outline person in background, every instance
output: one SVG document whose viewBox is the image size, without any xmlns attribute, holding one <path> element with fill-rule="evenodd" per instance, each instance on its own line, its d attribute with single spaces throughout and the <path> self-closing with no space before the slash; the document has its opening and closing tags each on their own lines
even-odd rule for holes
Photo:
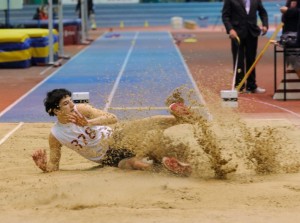
<svg viewBox="0 0 300 223">
<path fill-rule="evenodd" d="M 282 21 L 284 24 L 282 31 L 282 33 L 291 32 L 297 32 L 297 28 L 298 24 L 300 9 L 299 11 L 300 5 L 300 1 L 298 5 L 298 0 L 288 0 L 286 4 L 286 6 L 282 6 L 280 9 L 280 11 L 282 14 Z"/>
<path fill-rule="evenodd" d="M 268 15 L 266 10 L 263 5 L 261 0 L 224 0 L 222 11 L 222 20 L 224 24 L 226 31 L 229 36 L 231 40 L 231 48 L 234 64 L 236 60 L 237 52 L 239 49 L 238 66 L 237 73 L 235 82 L 235 86 L 238 86 L 244 77 L 245 73 L 250 69 L 256 58 L 258 43 L 258 37 L 260 34 L 265 35 L 268 29 Z M 266 90 L 257 86 L 256 79 L 256 72 L 254 68 L 246 82 L 240 89 L 242 91 L 245 89 L 247 93 L 265 93 Z M 257 23 L 257 12 L 262 22 L 261 30 Z M 237 37 L 240 39 L 240 43 L 236 44 Z"/>
<path fill-rule="evenodd" d="M 91 28 L 92 30 L 96 30 L 97 26 L 95 18 L 95 13 L 93 0 L 84 0 L 87 1 L 88 11 L 88 18 L 91 22 Z M 81 0 L 77 0 L 77 4 L 75 10 L 78 15 L 79 18 L 81 18 Z"/>
<path fill-rule="evenodd" d="M 33 16 L 33 20 L 40 20 L 40 8 L 38 7 L 37 6 L 35 14 Z"/>
<path fill-rule="evenodd" d="M 288 47 L 296 48 L 300 48 L 300 2 L 297 1 L 299 0 L 288 0 L 286 4 L 287 5 L 280 8 L 280 12 L 282 13 L 282 21 L 284 24 L 282 32 L 283 34 L 291 32 L 296 32 L 297 34 L 297 39 L 295 44 L 293 45 L 289 45 Z M 289 53 L 288 52 L 286 62 L 288 67 L 290 65 L 295 71 L 298 77 L 300 78 L 300 52 L 292 52 L 294 53 Z M 295 48 L 294 51 L 296 51 Z"/>
<path fill-rule="evenodd" d="M 36 10 L 36 12 L 33 17 L 34 20 L 47 20 L 48 18 L 47 10 L 47 6 L 45 5 L 40 6 L 42 7 L 37 7 Z"/>
</svg>

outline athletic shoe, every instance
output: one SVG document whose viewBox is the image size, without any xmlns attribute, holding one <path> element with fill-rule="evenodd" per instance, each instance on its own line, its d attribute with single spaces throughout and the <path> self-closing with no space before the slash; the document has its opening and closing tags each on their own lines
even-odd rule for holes
<svg viewBox="0 0 300 223">
<path fill-rule="evenodd" d="M 266 89 L 261 88 L 259 87 L 255 88 L 257 89 L 252 90 L 248 90 L 245 92 L 250 93 L 262 94 L 266 92 Z"/>
<path fill-rule="evenodd" d="M 177 175 L 184 176 L 190 176 L 192 172 L 192 169 L 190 165 L 186 163 L 180 162 L 175 158 L 173 157 L 163 157 L 162 162 L 162 163 L 166 169 L 167 169 L 171 172 Z"/>
<path fill-rule="evenodd" d="M 267 92 L 265 91 L 267 90 L 259 87 L 256 88 L 256 89 L 251 92 L 254 93 L 258 93 L 259 94 Z"/>
<path fill-rule="evenodd" d="M 175 102 L 177 103 L 172 103 L 169 107 L 169 109 L 170 113 L 176 116 L 180 117 L 184 116 L 191 115 L 191 112 L 189 108 L 182 103 L 180 102 Z"/>
</svg>

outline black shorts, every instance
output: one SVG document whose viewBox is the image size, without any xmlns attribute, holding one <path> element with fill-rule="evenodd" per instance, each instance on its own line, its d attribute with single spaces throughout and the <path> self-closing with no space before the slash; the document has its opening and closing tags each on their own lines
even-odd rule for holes
<svg viewBox="0 0 300 223">
<path fill-rule="evenodd" d="M 108 149 L 104 157 L 105 158 L 101 160 L 100 163 L 105 166 L 110 166 L 117 167 L 119 162 L 124 159 L 126 158 L 130 158 L 135 156 L 136 154 L 130 150 L 126 149 Z"/>
</svg>

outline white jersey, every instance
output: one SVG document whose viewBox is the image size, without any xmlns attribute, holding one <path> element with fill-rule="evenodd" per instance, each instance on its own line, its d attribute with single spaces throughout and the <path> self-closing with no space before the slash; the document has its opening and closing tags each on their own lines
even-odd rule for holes
<svg viewBox="0 0 300 223">
<path fill-rule="evenodd" d="M 90 160 L 95 162 L 99 162 L 103 157 L 108 149 L 108 145 L 106 140 L 111 135 L 112 131 L 111 127 L 105 126 L 86 126 L 82 127 L 77 125 L 73 123 L 62 124 L 57 121 L 53 127 L 52 126 L 51 132 L 56 139 L 63 145 L 75 151 L 84 157 Z"/>
</svg>

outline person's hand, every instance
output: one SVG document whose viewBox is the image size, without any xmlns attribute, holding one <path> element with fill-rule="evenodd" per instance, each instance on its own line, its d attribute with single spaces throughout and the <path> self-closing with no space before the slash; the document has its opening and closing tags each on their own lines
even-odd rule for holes
<svg viewBox="0 0 300 223">
<path fill-rule="evenodd" d="M 47 171 L 47 158 L 46 151 L 42 149 L 39 149 L 35 151 L 32 155 L 32 157 L 35 163 L 39 168 L 45 172 Z"/>
<path fill-rule="evenodd" d="M 288 9 L 288 7 L 284 6 L 283 5 L 280 9 L 281 14 L 282 13 L 285 13 Z"/>
<path fill-rule="evenodd" d="M 88 125 L 88 121 L 83 115 L 76 111 L 70 114 L 68 114 L 68 120 L 73 123 L 79 126 L 86 126 Z"/>
<path fill-rule="evenodd" d="M 231 29 L 229 33 L 229 37 L 232 39 L 236 39 L 238 36 L 235 30 L 233 29 Z"/>
<path fill-rule="evenodd" d="M 262 34 L 262 36 L 266 34 L 268 30 L 268 28 L 264 26 L 263 26 L 261 30 Z"/>
</svg>

